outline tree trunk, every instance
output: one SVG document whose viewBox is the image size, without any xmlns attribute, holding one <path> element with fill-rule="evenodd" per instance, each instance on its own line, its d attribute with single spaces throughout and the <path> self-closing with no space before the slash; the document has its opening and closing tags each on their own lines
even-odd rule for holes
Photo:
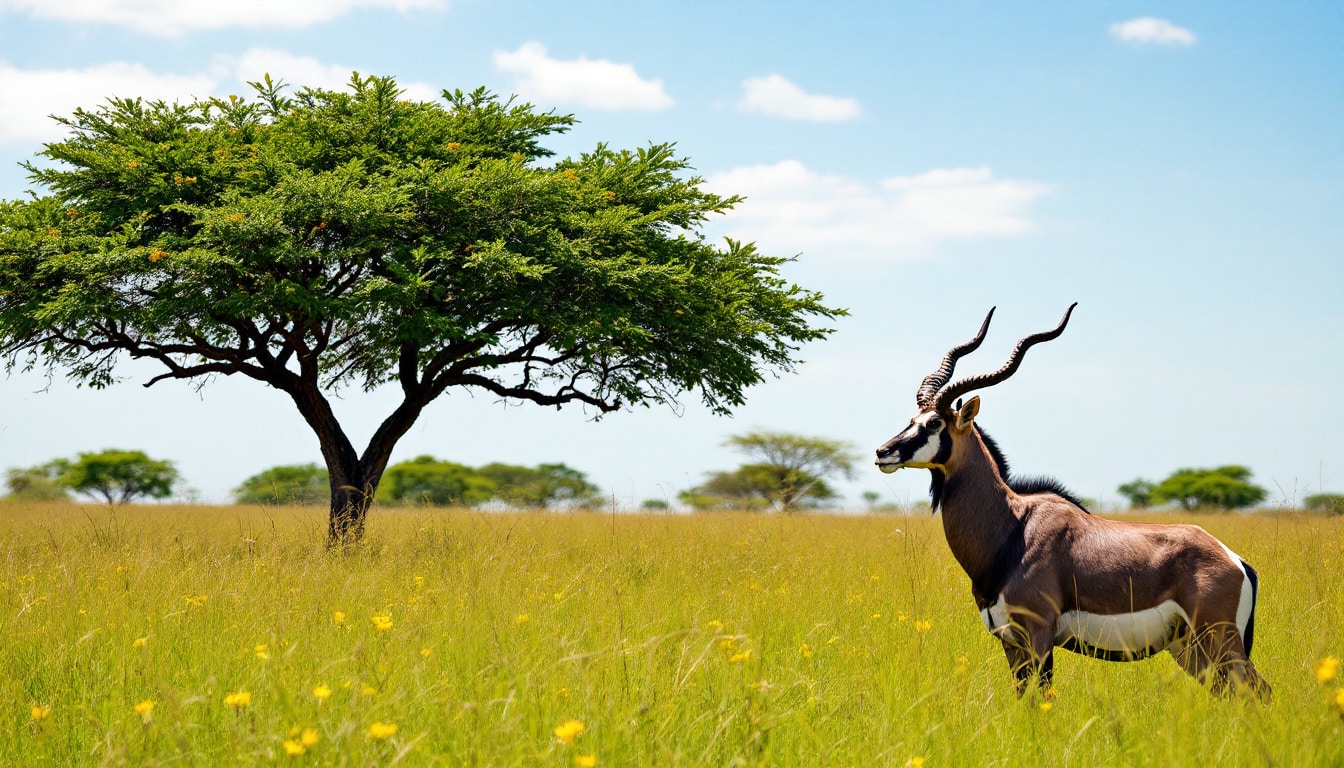
<svg viewBox="0 0 1344 768">
<path fill-rule="evenodd" d="M 338 481 L 338 474 L 328 469 L 331 480 L 331 503 L 327 547 L 330 549 L 349 546 L 361 540 L 364 534 L 367 513 L 372 503 L 378 480 L 359 482 L 351 478 L 341 477 Z"/>
</svg>

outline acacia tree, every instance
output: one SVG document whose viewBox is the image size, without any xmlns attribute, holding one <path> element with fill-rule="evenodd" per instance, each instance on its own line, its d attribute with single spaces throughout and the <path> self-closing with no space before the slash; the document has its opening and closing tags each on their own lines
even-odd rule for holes
<svg viewBox="0 0 1344 768">
<path fill-rule="evenodd" d="M 102 498 L 108 505 L 128 503 L 142 497 L 163 498 L 170 496 L 179 476 L 172 462 L 152 459 L 142 451 L 109 449 L 95 453 L 80 453 L 75 461 L 58 460 L 52 463 L 58 473 L 55 481 L 60 485 L 95 498 Z"/>
<path fill-rule="evenodd" d="M 215 98 L 184 104 L 118 99 L 60 120 L 71 133 L 37 153 L 52 164 L 25 168 L 47 193 L 0 205 L 0 352 L 10 368 L 64 370 L 76 381 L 99 388 L 113 383 L 118 355 L 156 360 L 165 370 L 145 383 L 241 374 L 290 397 L 318 439 L 331 484 L 330 545 L 357 540 L 391 451 L 428 404 L 450 388 L 463 387 L 546 406 L 581 405 L 600 415 L 634 405 L 672 404 L 692 390 L 715 412 L 728 412 L 767 373 L 792 370 L 799 345 L 830 333 L 812 322 L 844 313 L 823 305 L 822 295 L 785 282 L 777 271 L 784 259 L 762 255 L 751 244 L 707 242 L 699 227 L 741 200 L 708 193 L 668 143 L 619 152 L 601 143 L 588 154 L 549 163 L 544 138 L 567 131 L 576 120 L 478 91 L 443 91 L 442 102 L 407 101 L 393 79 L 353 75 L 347 92 L 303 87 L 293 95 L 268 76 L 252 98 Z M 397 387 L 402 397 L 360 450 L 338 422 L 328 398 L 344 385 L 369 389 Z"/>
<path fill-rule="evenodd" d="M 852 476 L 854 458 L 850 452 L 850 446 L 842 441 L 771 431 L 755 431 L 731 437 L 724 443 L 759 461 L 743 465 L 733 472 L 712 472 L 706 482 L 682 495 L 681 500 L 694 506 L 715 503 L 715 498 L 747 502 L 754 499 L 778 506 L 781 511 L 789 511 L 803 501 L 823 501 L 837 496 L 825 481 L 826 477 L 839 474 L 847 478 Z"/>
</svg>

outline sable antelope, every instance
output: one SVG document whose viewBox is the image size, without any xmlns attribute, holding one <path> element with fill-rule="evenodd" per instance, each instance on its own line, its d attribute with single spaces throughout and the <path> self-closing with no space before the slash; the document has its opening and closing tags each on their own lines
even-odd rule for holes
<svg viewBox="0 0 1344 768">
<path fill-rule="evenodd" d="M 1012 376 L 1030 346 L 1057 338 L 1065 330 L 1075 302 L 1055 329 L 1022 338 L 1000 370 L 948 383 L 958 360 L 980 346 L 993 314 L 992 308 L 974 339 L 947 352 L 939 368 L 923 380 L 916 394 L 918 411 L 907 427 L 877 450 L 877 466 L 888 474 L 906 466 L 932 470 L 934 503 L 942 508 L 944 533 L 953 554 L 971 580 L 972 593 L 987 630 L 1001 640 L 1020 696 L 1033 679 L 1046 691 L 1051 683 L 1054 646 L 1102 659 L 1126 662 L 1169 650 L 1186 671 L 1219 694 L 1231 687 L 1246 687 L 1265 697 L 1271 691 L 1250 660 L 1258 579 L 1250 565 L 1199 526 L 1124 522 L 1091 515 L 1055 483 L 1008 483 L 1002 455 L 974 424 L 980 405 L 978 395 L 961 404 L 965 394 L 1000 383 Z"/>
</svg>

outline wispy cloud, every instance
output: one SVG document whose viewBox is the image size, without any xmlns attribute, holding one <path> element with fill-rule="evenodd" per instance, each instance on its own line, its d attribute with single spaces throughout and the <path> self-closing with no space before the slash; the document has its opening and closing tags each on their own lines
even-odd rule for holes
<svg viewBox="0 0 1344 768">
<path fill-rule="evenodd" d="M 1197 41 L 1196 35 L 1189 30 L 1175 25 L 1164 19 L 1149 17 L 1142 17 L 1110 25 L 1110 32 L 1113 37 L 1125 42 L 1137 44 L 1158 44 L 1172 46 L 1193 46 Z"/>
<path fill-rule="evenodd" d="M 256 48 L 235 56 L 216 56 L 208 72 L 185 74 L 157 73 L 137 63 L 113 62 L 82 68 L 54 69 L 20 69 L 0 60 L 0 115 L 0 143 L 52 141 L 61 137 L 67 130 L 50 116 L 68 116 L 77 108 L 94 109 L 114 97 L 187 102 L 230 93 L 252 95 L 245 82 L 259 80 L 267 73 L 293 87 L 311 86 L 333 90 L 346 90 L 353 68 L 291 53 L 281 50 Z M 425 83 L 398 81 L 407 98 L 424 101 L 437 99 L 441 91 Z"/>
<path fill-rule="evenodd" d="M 68 116 L 78 107 L 93 108 L 105 103 L 109 97 L 141 97 L 150 99 L 185 100 L 209 97 L 216 84 L 211 77 L 203 75 L 170 75 L 155 73 L 141 65 L 117 62 L 77 69 L 23 70 L 0 61 L 0 111 L 5 117 L 0 123 L 0 143 L 50 141 L 63 135 L 66 130 L 49 116 Z"/>
<path fill-rule="evenodd" d="M 819 174 L 797 161 L 789 160 L 774 164 L 743 167 L 708 176 L 705 184 L 716 193 L 745 195 L 748 199 L 726 218 L 723 229 L 735 237 L 753 241 L 772 252 L 822 251 L 834 255 L 897 259 L 917 257 L 939 242 L 1014 237 L 1035 231 L 1032 206 L 1052 189 L 1050 185 L 1030 180 L 996 179 L 989 168 L 936 169 L 918 175 L 889 177 L 876 183 L 842 176 Z"/>
<path fill-rule="evenodd" d="M 642 79 L 631 65 L 581 57 L 575 60 L 561 60 L 549 57 L 544 46 L 535 42 L 527 42 L 515 51 L 495 51 L 492 59 L 497 69 L 519 76 L 517 91 L 526 98 L 553 104 L 570 104 L 599 109 L 653 111 L 665 109 L 673 105 L 675 101 L 664 91 L 662 79 Z"/>
<path fill-rule="evenodd" d="M 750 78 L 742 82 L 743 94 L 737 106 L 744 111 L 797 120 L 821 122 L 843 122 L 858 118 L 863 113 L 860 104 L 856 99 L 806 93 L 792 82 L 777 73 L 764 77 Z"/>
<path fill-rule="evenodd" d="M 401 12 L 445 7 L 445 0 L 231 0 L 225 3 L 218 0 L 0 0 L 0 13 L 15 12 L 72 23 L 102 23 L 128 27 L 144 33 L 161 36 L 178 36 L 191 31 L 230 28 L 301 28 L 329 21 L 356 10 L 369 9 L 387 9 Z"/>
</svg>

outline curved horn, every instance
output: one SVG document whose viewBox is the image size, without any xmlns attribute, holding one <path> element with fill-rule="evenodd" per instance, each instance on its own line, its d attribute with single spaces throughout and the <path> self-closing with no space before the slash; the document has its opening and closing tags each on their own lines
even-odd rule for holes
<svg viewBox="0 0 1344 768">
<path fill-rule="evenodd" d="M 963 344 L 953 348 L 947 353 L 938 369 L 933 373 L 924 378 L 917 392 L 917 405 L 922 409 L 932 403 L 938 392 L 949 381 L 958 360 L 976 350 L 980 345 L 984 338 L 996 307 L 992 307 L 985 318 L 979 331 L 973 339 Z"/>
<path fill-rule="evenodd" d="M 935 403 L 935 409 L 946 412 L 948 403 L 972 391 L 1001 383 L 1015 373 L 1020 364 L 1027 349 L 1038 343 L 1053 340 L 1062 334 L 1077 303 L 1073 302 L 1068 309 L 1057 327 L 1052 330 L 1030 335 L 1020 340 L 1007 361 L 1001 368 L 994 372 L 966 378 L 947 387 L 938 394 Z"/>
</svg>

